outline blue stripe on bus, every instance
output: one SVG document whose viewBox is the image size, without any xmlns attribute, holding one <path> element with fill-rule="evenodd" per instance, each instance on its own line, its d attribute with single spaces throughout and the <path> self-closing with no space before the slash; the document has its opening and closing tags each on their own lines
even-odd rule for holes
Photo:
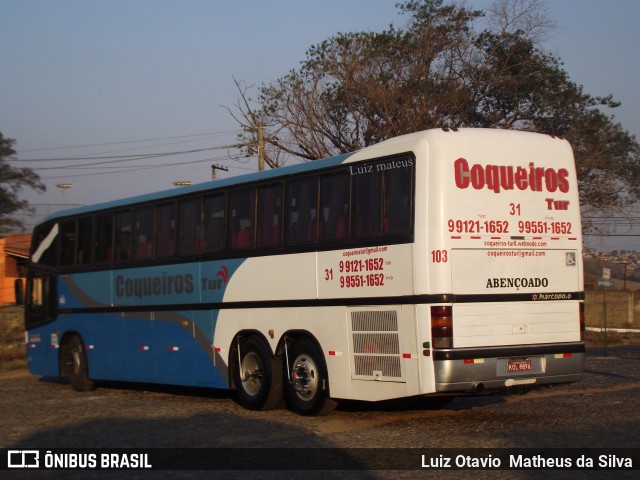
<svg viewBox="0 0 640 480">
<path fill-rule="evenodd" d="M 28 344 L 29 358 L 29 370 L 34 374 L 57 377 L 59 373 L 59 348 L 55 348 L 55 343 L 63 340 L 57 337 L 59 331 L 73 332 L 81 330 L 89 368 L 88 377 L 97 380 L 127 381 L 225 388 L 229 387 L 227 367 L 218 353 L 214 350 L 213 337 L 218 315 L 218 311 L 176 311 L 172 312 L 145 312 L 129 313 L 125 316 L 117 314 L 86 314 L 60 315 L 55 323 L 34 329 L 29 332 L 30 338 L 36 338 L 40 341 Z"/>
<path fill-rule="evenodd" d="M 213 261 L 134 268 L 63 275 L 58 277 L 58 301 L 60 309 L 72 309 L 129 306 L 143 306 L 184 304 L 217 303 L 224 301 L 224 293 L 235 272 L 246 259 L 239 258 Z"/>
</svg>

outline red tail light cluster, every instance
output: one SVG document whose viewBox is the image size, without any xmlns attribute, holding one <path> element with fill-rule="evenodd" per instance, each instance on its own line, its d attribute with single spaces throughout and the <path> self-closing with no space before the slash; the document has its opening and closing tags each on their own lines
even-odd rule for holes
<svg viewBox="0 0 640 480">
<path fill-rule="evenodd" d="M 580 333 L 580 340 L 584 342 L 585 330 L 585 306 L 584 302 L 580 302 L 579 305 L 579 311 Z"/>
<path fill-rule="evenodd" d="M 432 344 L 433 348 L 453 348 L 453 327 L 452 306 L 431 306 L 431 330 Z"/>
</svg>

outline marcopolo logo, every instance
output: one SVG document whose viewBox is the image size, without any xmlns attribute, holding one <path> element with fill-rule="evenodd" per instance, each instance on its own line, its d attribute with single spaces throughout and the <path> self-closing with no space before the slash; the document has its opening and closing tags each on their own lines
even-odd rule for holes
<svg viewBox="0 0 640 480">
<path fill-rule="evenodd" d="M 568 170 L 563 168 L 556 170 L 552 168 L 536 167 L 532 161 L 527 168 L 520 166 L 516 167 L 511 165 L 484 165 L 476 164 L 470 165 L 466 158 L 458 158 L 454 163 L 454 173 L 456 186 L 460 189 L 466 189 L 471 186 L 475 190 L 489 189 L 499 194 L 501 190 L 521 190 L 542 191 L 567 193 L 570 188 L 568 178 L 569 174 Z"/>
</svg>

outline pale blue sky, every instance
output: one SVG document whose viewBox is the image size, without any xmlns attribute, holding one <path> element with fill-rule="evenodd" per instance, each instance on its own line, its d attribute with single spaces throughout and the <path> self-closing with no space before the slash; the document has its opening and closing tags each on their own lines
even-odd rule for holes
<svg viewBox="0 0 640 480">
<path fill-rule="evenodd" d="M 261 0 L 0 0 L 0 132 L 16 141 L 20 159 L 103 155 L 107 156 L 166 151 L 180 151 L 215 147 L 232 143 L 238 127 L 223 107 L 232 105 L 238 97 L 232 78 L 251 84 L 273 81 L 299 65 L 309 47 L 341 31 L 381 31 L 390 24 L 404 25 L 393 0 Z M 592 95 L 613 94 L 623 105 L 613 113 L 626 129 L 640 139 L 639 94 L 640 62 L 637 50 L 640 43 L 640 0 L 548 0 L 548 11 L 558 26 L 545 44 L 547 49 L 561 57 L 571 78 Z M 255 168 L 255 162 L 241 163 L 230 159 L 225 150 L 210 151 L 145 161 L 149 169 L 123 172 L 123 164 L 103 165 L 104 169 L 51 169 L 67 162 L 26 162 L 38 171 L 50 190 L 45 195 L 25 195 L 35 203 L 60 203 L 87 204 L 171 187 L 171 180 L 203 181 L 209 179 L 212 162 L 230 167 L 218 176 L 236 175 Z M 63 194 L 55 185 L 66 181 L 74 186 Z M 491 3 L 487 0 L 474 0 L 467 2 L 482 9 Z M 67 150 L 59 147 L 111 144 Z M 121 143 L 149 139 L 164 139 L 147 142 Z"/>
</svg>

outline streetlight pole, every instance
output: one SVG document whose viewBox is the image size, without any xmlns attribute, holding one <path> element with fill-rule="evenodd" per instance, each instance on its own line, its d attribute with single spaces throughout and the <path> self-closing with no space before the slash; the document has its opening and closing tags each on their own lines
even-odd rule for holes
<svg viewBox="0 0 640 480">
<path fill-rule="evenodd" d="M 175 180 L 177 181 L 173 181 L 172 184 L 177 187 L 179 187 L 188 186 L 192 184 L 192 181 L 188 180 Z"/>
<path fill-rule="evenodd" d="M 62 202 L 65 207 L 67 206 L 66 202 L 66 198 L 65 191 L 73 187 L 73 183 L 59 183 L 55 185 L 61 191 L 62 197 Z"/>
</svg>

